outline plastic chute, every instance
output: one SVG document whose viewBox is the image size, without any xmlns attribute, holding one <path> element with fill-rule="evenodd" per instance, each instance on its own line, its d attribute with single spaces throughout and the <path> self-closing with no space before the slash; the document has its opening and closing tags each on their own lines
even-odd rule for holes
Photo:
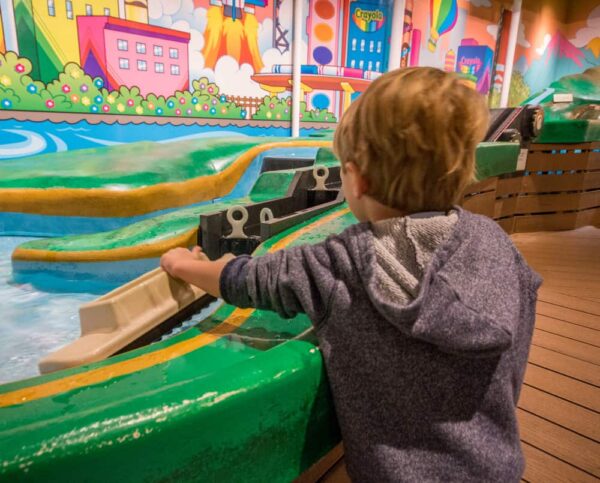
<svg viewBox="0 0 600 483">
<path fill-rule="evenodd" d="M 458 10 L 457 7 L 457 0 L 430 0 L 430 24 L 431 26 L 428 47 L 431 52 L 435 52 L 439 38 L 439 37 L 453 28 L 456 23 Z"/>
</svg>

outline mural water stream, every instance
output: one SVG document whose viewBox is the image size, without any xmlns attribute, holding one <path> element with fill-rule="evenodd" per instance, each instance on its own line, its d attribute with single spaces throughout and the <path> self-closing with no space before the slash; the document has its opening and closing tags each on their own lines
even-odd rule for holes
<svg viewBox="0 0 600 483">
<path fill-rule="evenodd" d="M 220 137 L 260 136 L 265 134 L 264 128 L 248 126 L 232 126 L 226 129 L 217 129 L 213 126 L 159 124 L 92 124 L 86 121 L 70 124 L 66 122 L 0 120 L 0 160 L 77 149 L 92 148 L 141 141 L 171 142 L 189 139 Z M 269 135 L 278 136 L 289 136 L 289 128 L 269 128 Z M 313 130 L 304 130 L 303 135 L 310 135 Z"/>
</svg>

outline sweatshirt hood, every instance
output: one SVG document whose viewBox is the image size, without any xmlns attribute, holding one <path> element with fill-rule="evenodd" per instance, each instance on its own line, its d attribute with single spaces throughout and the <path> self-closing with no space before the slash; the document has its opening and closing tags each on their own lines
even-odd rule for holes
<svg viewBox="0 0 600 483">
<path fill-rule="evenodd" d="M 508 238 L 495 222 L 457 208 L 449 213 L 425 213 L 387 220 L 370 225 L 371 240 L 367 240 L 367 246 L 357 247 L 361 274 L 367 293 L 374 306 L 386 320 L 407 336 L 435 345 L 443 351 L 473 357 L 484 357 L 498 354 L 510 347 L 519 318 L 518 307 L 509 301 L 519 300 L 519 270 L 525 266 L 536 290 L 540 279 L 528 268 Z"/>
</svg>

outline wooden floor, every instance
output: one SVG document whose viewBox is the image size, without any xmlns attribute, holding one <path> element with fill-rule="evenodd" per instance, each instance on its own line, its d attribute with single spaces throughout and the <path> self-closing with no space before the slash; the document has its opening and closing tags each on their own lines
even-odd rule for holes
<svg viewBox="0 0 600 483">
<path fill-rule="evenodd" d="M 523 480 L 533 483 L 600 481 L 600 228 L 585 227 L 574 231 L 562 232 L 516 234 L 511 237 L 529 263 L 545 279 L 539 293 L 535 331 L 518 410 L 522 442 L 527 464 Z M 342 457 L 319 481 L 330 483 L 349 482 Z"/>
</svg>

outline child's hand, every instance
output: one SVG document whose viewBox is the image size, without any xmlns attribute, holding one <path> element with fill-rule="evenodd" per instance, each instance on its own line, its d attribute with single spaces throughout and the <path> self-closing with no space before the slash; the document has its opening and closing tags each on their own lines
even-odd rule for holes
<svg viewBox="0 0 600 483">
<path fill-rule="evenodd" d="M 199 260 L 207 261 L 208 259 L 202 251 L 200 247 L 196 246 L 191 250 L 181 247 L 175 248 L 170 250 L 163 255 L 160 260 L 160 266 L 173 277 L 178 277 L 177 273 L 180 266 L 184 264 Z"/>
<path fill-rule="evenodd" d="M 208 257 L 203 253 L 200 247 L 197 246 L 190 250 L 181 247 L 172 249 L 167 252 L 161 257 L 160 262 L 161 267 L 170 275 L 200 288 L 206 292 L 218 298 L 220 297 L 220 279 L 221 273 L 226 264 L 231 260 L 231 256 L 226 256 L 214 261 L 210 261 Z"/>
</svg>

